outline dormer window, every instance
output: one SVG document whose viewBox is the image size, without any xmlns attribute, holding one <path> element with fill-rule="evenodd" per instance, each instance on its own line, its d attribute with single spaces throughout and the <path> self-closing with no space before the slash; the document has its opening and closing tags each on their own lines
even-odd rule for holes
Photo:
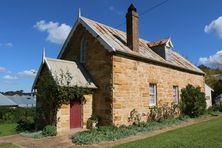
<svg viewBox="0 0 222 148">
<path fill-rule="evenodd" d="M 85 63 L 86 61 L 86 54 L 87 50 L 86 52 L 87 46 L 87 42 L 85 38 L 82 38 L 80 46 L 80 63 Z"/>
<path fill-rule="evenodd" d="M 147 43 L 148 47 L 152 49 L 155 53 L 162 57 L 163 59 L 168 60 L 170 59 L 170 54 L 168 53 L 173 47 L 173 45 L 170 38 L 166 38 L 168 39 L 157 40 L 159 41 L 151 42 Z"/>
</svg>

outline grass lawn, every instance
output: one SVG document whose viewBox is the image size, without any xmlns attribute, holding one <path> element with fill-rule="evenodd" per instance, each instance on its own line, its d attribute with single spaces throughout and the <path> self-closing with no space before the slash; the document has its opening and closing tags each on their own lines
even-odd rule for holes
<svg viewBox="0 0 222 148">
<path fill-rule="evenodd" d="M 206 148 L 222 148 L 222 117 L 220 117 L 220 118 L 205 122 L 178 129 L 164 133 L 148 138 L 116 146 L 117 147 L 121 148 L 122 147 L 128 147 L 126 148 L 135 147 L 140 148 L 144 147 L 159 148 L 189 148 L 197 147 Z"/>
<path fill-rule="evenodd" d="M 19 147 L 10 143 L 5 143 L 7 144 L 0 144 L 0 148 L 17 148 Z"/>
<path fill-rule="evenodd" d="M 18 124 L 14 123 L 9 123 L 11 124 L 3 123 L 5 124 L 0 124 L 0 137 L 3 136 L 16 134 L 16 125 Z"/>
</svg>

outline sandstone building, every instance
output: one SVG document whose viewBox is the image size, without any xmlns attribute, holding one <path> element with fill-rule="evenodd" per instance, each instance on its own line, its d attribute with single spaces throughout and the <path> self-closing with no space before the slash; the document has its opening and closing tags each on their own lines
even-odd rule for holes
<svg viewBox="0 0 222 148">
<path fill-rule="evenodd" d="M 168 104 L 174 101 L 177 102 L 180 98 L 180 90 L 188 84 L 201 87 L 204 92 L 205 79 L 204 81 L 204 73 L 198 68 L 186 59 L 174 51 L 172 42 L 170 38 L 160 40 L 152 42 L 139 38 L 139 32 L 138 28 L 139 16 L 135 7 L 132 4 L 128 9 L 126 16 L 126 33 L 108 26 L 81 16 L 79 16 L 60 52 L 57 59 L 44 58 L 33 86 L 34 89 L 44 69 L 48 70 L 53 74 L 55 72 L 59 73 L 60 69 L 68 69 L 73 76 L 73 80 L 72 85 L 93 89 L 93 93 L 89 95 L 84 96 L 86 101 L 82 102 L 81 101 L 73 102 L 67 105 L 63 105 L 57 114 L 57 127 L 59 131 L 66 130 L 73 128 L 80 127 L 84 128 L 89 117 L 94 113 L 101 118 L 101 124 L 115 124 L 113 125 L 129 124 L 128 119 L 130 112 L 134 109 L 141 113 L 146 113 L 150 106 L 159 106 L 163 104 Z M 45 102 L 39 98 L 36 102 Z"/>
</svg>

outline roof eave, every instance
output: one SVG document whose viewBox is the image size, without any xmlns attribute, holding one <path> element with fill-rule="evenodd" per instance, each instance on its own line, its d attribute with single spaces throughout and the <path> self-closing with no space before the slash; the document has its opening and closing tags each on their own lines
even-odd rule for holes
<svg viewBox="0 0 222 148">
<path fill-rule="evenodd" d="M 58 59 L 61 58 L 67 46 L 70 41 L 70 40 L 74 33 L 78 25 L 81 24 L 101 43 L 109 52 L 115 51 L 115 50 L 102 36 L 102 35 L 91 28 L 90 25 L 87 24 L 81 16 L 79 17 L 78 18 L 69 34 L 64 43 L 61 50 L 60 51 L 59 55 L 57 57 Z"/>
<path fill-rule="evenodd" d="M 176 69 L 189 72 L 201 75 L 205 75 L 204 71 L 203 73 L 198 71 L 191 70 L 186 68 L 181 67 L 171 64 L 155 60 L 144 57 L 137 55 L 128 53 L 121 51 L 117 50 L 114 52 L 112 53 L 120 54 L 126 56 L 135 58 L 150 62 L 156 63 L 157 64 L 161 64 L 161 65 L 170 67 Z"/>
<path fill-rule="evenodd" d="M 35 89 L 37 81 L 42 70 L 44 64 L 46 64 L 49 70 L 51 69 L 49 64 L 48 63 L 46 58 L 44 57 L 39 69 L 36 76 L 31 89 L 31 92 Z"/>
</svg>

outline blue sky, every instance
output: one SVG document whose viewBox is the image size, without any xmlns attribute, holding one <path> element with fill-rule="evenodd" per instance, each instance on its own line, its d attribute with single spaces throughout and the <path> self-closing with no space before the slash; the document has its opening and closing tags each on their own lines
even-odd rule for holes
<svg viewBox="0 0 222 148">
<path fill-rule="evenodd" d="M 56 58 L 62 46 L 64 40 L 75 21 L 77 16 L 78 8 L 81 8 L 82 16 L 89 18 L 110 26 L 115 27 L 124 22 L 125 22 L 125 14 L 130 3 L 134 3 L 137 9 L 139 14 L 159 3 L 165 0 L 139 0 L 135 1 L 131 0 L 123 0 L 119 1 L 107 0 L 31 0 L 0 0 L 0 49 L 1 53 L 0 64 L 0 91 L 17 90 L 21 90 L 30 91 L 34 79 L 35 73 L 38 69 L 41 62 L 42 48 L 46 47 L 46 56 Z M 139 18 L 139 25 L 140 37 L 152 41 L 171 36 L 175 50 L 187 58 L 193 63 L 197 65 L 202 63 L 211 66 L 221 67 L 222 61 L 222 0 L 217 0 L 169 0 L 163 5 L 145 14 Z M 125 24 L 117 28 L 125 32 Z"/>
</svg>

